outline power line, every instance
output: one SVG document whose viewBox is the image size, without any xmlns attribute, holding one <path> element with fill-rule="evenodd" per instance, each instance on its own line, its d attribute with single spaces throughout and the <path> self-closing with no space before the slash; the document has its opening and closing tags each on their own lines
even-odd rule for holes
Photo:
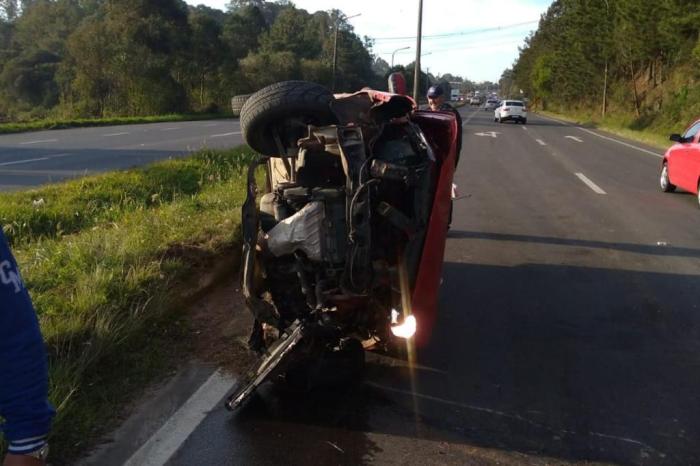
<svg viewBox="0 0 700 466">
<path fill-rule="evenodd" d="M 465 31 L 461 31 L 441 34 L 429 35 L 424 35 L 422 39 L 437 39 L 441 38 L 477 34 L 487 32 L 497 31 L 506 28 L 510 28 L 538 23 L 539 20 L 534 20 L 525 22 L 517 23 L 495 27 L 478 29 Z M 404 36 L 398 37 L 372 37 L 373 40 L 378 41 L 403 40 L 410 40 L 415 39 L 415 36 Z"/>
</svg>

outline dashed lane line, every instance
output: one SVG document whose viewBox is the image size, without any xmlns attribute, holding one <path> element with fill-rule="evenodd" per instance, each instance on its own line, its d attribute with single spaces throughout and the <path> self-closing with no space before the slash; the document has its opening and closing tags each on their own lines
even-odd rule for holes
<svg viewBox="0 0 700 466">
<path fill-rule="evenodd" d="M 208 137 L 212 138 L 225 137 L 235 135 L 239 135 L 242 133 L 239 131 L 235 132 L 233 132 L 218 134 L 212 135 Z"/>
<path fill-rule="evenodd" d="M 542 139 L 536 139 L 536 141 L 539 145 L 543 146 L 547 146 L 547 142 L 546 144 Z"/>
<path fill-rule="evenodd" d="M 131 134 L 128 132 L 119 132 L 117 133 L 111 133 L 101 135 L 104 137 L 111 137 L 125 135 Z"/>
<path fill-rule="evenodd" d="M 49 160 L 53 158 L 65 157 L 72 154 L 66 153 L 60 154 L 54 154 L 43 157 L 36 158 L 30 159 L 26 159 L 8 162 L 0 163 L 0 166 L 7 166 L 23 164 L 41 161 Z"/>
<path fill-rule="evenodd" d="M 597 133 L 597 132 L 570 123 L 565 121 L 553 118 L 538 114 L 538 117 L 548 120 L 557 122 L 565 125 L 574 127 L 580 130 L 605 140 L 611 141 L 629 148 L 660 158 L 664 157 L 663 155 L 623 141 Z"/>
<path fill-rule="evenodd" d="M 57 139 L 48 139 L 44 140 L 39 140 L 20 142 L 19 145 L 26 145 L 43 143 L 56 142 L 59 140 Z"/>
<path fill-rule="evenodd" d="M 576 176 L 593 191 L 598 194 L 604 195 L 607 194 L 606 192 L 597 185 L 591 180 L 584 175 L 585 174 L 578 172 L 580 173 L 575 173 Z"/>
</svg>

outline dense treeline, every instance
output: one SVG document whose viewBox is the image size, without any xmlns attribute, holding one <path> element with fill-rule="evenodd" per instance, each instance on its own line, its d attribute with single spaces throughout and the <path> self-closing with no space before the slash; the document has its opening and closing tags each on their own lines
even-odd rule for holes
<svg viewBox="0 0 700 466">
<path fill-rule="evenodd" d="M 202 6 L 190 7 L 182 0 L 0 0 L 0 121 L 47 117 L 70 118 L 145 115 L 225 109 L 231 96 L 254 91 L 265 85 L 283 79 L 306 79 L 330 85 L 335 26 L 339 27 L 336 89 L 354 90 L 367 85 L 377 85 L 382 78 L 372 70 L 375 64 L 369 40 L 358 37 L 339 11 L 308 13 L 286 1 L 232 0 L 226 12 Z"/>
<path fill-rule="evenodd" d="M 527 39 L 512 69 L 506 70 L 501 79 L 502 90 L 512 94 L 522 90 L 538 106 L 564 112 L 587 112 L 598 117 L 606 112 L 608 117 L 625 118 L 636 128 L 666 129 L 685 123 L 700 114 L 700 88 L 697 84 L 700 72 L 700 1 L 691 0 L 555 0 L 541 19 L 538 30 Z"/>
</svg>

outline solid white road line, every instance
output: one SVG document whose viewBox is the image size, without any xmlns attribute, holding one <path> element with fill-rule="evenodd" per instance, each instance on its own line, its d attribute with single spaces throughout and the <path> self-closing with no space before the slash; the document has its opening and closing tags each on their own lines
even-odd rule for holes
<svg viewBox="0 0 700 466">
<path fill-rule="evenodd" d="M 119 133 L 114 133 L 104 134 L 101 136 L 105 137 L 109 137 L 125 135 L 129 134 L 129 132 L 117 132 Z"/>
<path fill-rule="evenodd" d="M 19 145 L 24 145 L 35 144 L 52 142 L 56 142 L 59 140 L 55 139 L 48 139 L 46 140 L 42 140 L 28 141 L 19 143 Z"/>
<path fill-rule="evenodd" d="M 606 192 L 598 186 L 592 181 L 588 178 L 582 173 L 575 173 L 576 176 L 592 190 L 598 194 L 603 194 L 605 196 Z"/>
<path fill-rule="evenodd" d="M 219 134 L 208 136 L 212 138 L 223 137 L 234 135 L 239 135 L 242 133 L 239 131 L 237 132 L 232 132 L 220 134 Z"/>
<path fill-rule="evenodd" d="M 163 466 L 181 446 L 207 415 L 223 398 L 236 382 L 233 378 L 217 370 L 173 415 L 162 427 L 125 462 L 124 466 Z"/>
<path fill-rule="evenodd" d="M 547 145 L 544 141 L 540 139 L 536 139 L 536 141 L 539 145 L 543 146 L 547 146 Z"/>
<path fill-rule="evenodd" d="M 629 148 L 661 158 L 665 157 L 664 156 L 655 152 L 639 147 L 617 139 L 599 134 L 589 129 L 574 125 L 568 122 L 538 114 L 539 117 L 545 119 L 556 122 L 561 123 L 568 126 L 573 126 L 580 130 L 606 140 L 617 143 Z"/>
<path fill-rule="evenodd" d="M 573 140 L 579 143 L 580 143 L 584 142 L 579 138 L 574 136 L 566 135 L 565 138 Z"/>
<path fill-rule="evenodd" d="M 588 133 L 596 136 L 600 138 L 614 142 L 633 149 L 661 158 L 663 158 L 663 155 L 625 142 L 609 137 L 599 134 L 593 131 L 589 130 L 585 128 L 579 127 L 579 129 Z"/>
<path fill-rule="evenodd" d="M 6 166 L 22 164 L 34 162 L 38 161 L 49 160 L 53 158 L 58 158 L 68 156 L 72 154 L 68 153 L 61 153 L 59 154 L 53 154 L 38 158 L 21 160 L 9 162 L 0 163 L 0 166 Z"/>
</svg>

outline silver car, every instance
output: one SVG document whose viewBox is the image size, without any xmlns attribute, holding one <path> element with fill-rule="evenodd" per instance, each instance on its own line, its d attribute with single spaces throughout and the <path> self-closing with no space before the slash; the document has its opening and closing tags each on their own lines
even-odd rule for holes
<svg viewBox="0 0 700 466">
<path fill-rule="evenodd" d="M 498 107 L 499 102 L 498 100 L 492 99 L 488 99 L 484 105 L 484 110 L 493 110 Z"/>
</svg>

